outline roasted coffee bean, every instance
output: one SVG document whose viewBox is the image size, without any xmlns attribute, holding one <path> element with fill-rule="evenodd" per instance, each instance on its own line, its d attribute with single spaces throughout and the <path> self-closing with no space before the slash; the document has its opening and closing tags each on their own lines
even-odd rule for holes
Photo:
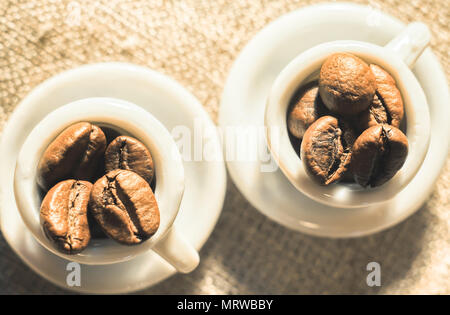
<svg viewBox="0 0 450 315">
<path fill-rule="evenodd" d="M 408 152 L 408 141 L 406 137 L 398 128 L 386 124 L 382 124 L 371 127 L 363 132 L 356 140 L 352 149 L 352 155 L 351 168 L 356 182 L 364 187 L 374 187 L 382 185 L 392 178 L 403 165 L 406 159 Z"/>
<path fill-rule="evenodd" d="M 398 128 L 399 127 L 404 115 L 404 109 L 402 97 L 400 92 L 397 86 L 395 81 L 390 74 L 383 69 L 377 65 L 371 64 L 370 68 L 375 77 L 377 85 L 377 92 L 385 108 L 388 115 L 388 124 Z"/>
<path fill-rule="evenodd" d="M 302 88 L 295 100 L 294 106 L 290 110 L 288 116 L 288 129 L 293 136 L 300 139 L 302 138 L 307 128 L 315 121 L 322 116 L 326 115 L 328 111 L 320 98 L 318 91 L 318 82 L 315 81 Z"/>
<path fill-rule="evenodd" d="M 44 198 L 40 210 L 40 217 L 41 223 L 46 234 L 51 240 L 55 242 L 59 250 L 67 254 L 76 254 L 86 248 L 90 240 L 90 232 L 87 215 L 89 199 L 92 187 L 91 183 L 85 181 L 67 180 L 59 183 L 50 189 Z"/>
<path fill-rule="evenodd" d="M 327 108 L 334 113 L 342 115 L 355 115 L 367 109 L 371 103 L 375 94 L 376 88 L 376 81 L 374 75 L 370 69 L 369 65 L 359 58 L 351 54 L 345 53 L 336 53 L 327 58 L 321 68 L 319 78 L 319 92 L 322 100 Z"/>
<path fill-rule="evenodd" d="M 106 147 L 106 138 L 102 131 L 99 127 L 87 122 L 83 122 L 72 125 L 66 129 L 52 141 L 45 151 L 38 166 L 38 183 L 45 191 L 58 182 L 67 179 L 92 180 Z"/>
<path fill-rule="evenodd" d="M 404 110 L 402 98 L 400 92 L 397 87 L 394 79 L 384 70 L 380 67 L 372 64 L 370 67 L 375 77 L 377 84 L 377 90 L 371 105 L 368 109 L 364 111 L 358 116 L 357 123 L 360 130 L 363 131 L 372 126 L 379 124 L 389 124 L 398 128 L 404 115 Z"/>
<path fill-rule="evenodd" d="M 355 139 L 355 135 L 352 129 L 348 123 L 331 116 L 324 116 L 315 121 L 306 131 L 301 146 L 301 157 L 304 166 L 308 174 L 319 183 L 323 186 L 340 180 L 348 168 L 351 160 L 351 148 Z"/>
<path fill-rule="evenodd" d="M 350 165 L 347 170 L 342 176 L 340 180 L 340 183 L 355 183 L 353 175 L 351 171 L 351 165 Z"/>
<path fill-rule="evenodd" d="M 355 124 L 360 132 L 362 132 L 368 128 L 380 124 L 389 124 L 388 114 L 385 107 L 382 102 L 377 93 L 376 93 L 372 102 L 368 109 L 359 114 L 355 120 Z"/>
<path fill-rule="evenodd" d="M 105 153 L 105 164 L 106 172 L 109 172 L 118 169 L 130 170 L 136 173 L 146 180 L 150 185 L 154 175 L 154 170 L 153 161 L 150 153 L 144 145 L 136 139 L 128 136 L 119 136 L 112 141 L 108 146 Z"/>
<path fill-rule="evenodd" d="M 128 245 L 138 244 L 152 236 L 157 231 L 160 222 L 160 218 L 158 206 L 152 190 L 149 185 L 142 177 L 131 171 L 118 169 L 108 173 L 97 181 L 94 185 L 92 191 L 89 205 L 94 217 L 105 233 L 111 238 L 118 242 Z"/>
</svg>

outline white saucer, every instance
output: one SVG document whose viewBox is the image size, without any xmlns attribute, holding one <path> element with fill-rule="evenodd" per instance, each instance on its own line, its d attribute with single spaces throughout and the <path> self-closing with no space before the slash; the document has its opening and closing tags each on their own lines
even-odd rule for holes
<svg viewBox="0 0 450 315">
<path fill-rule="evenodd" d="M 38 86 L 17 107 L 4 130 L 0 149 L 2 153 L 0 167 L 1 229 L 7 242 L 29 267 L 46 279 L 61 287 L 82 292 L 99 293 L 121 293 L 139 290 L 157 283 L 172 275 L 177 271 L 151 250 L 126 262 L 99 266 L 81 265 L 81 287 L 67 287 L 66 282 L 68 261 L 54 255 L 41 246 L 26 229 L 16 207 L 13 191 L 13 175 L 18 151 L 25 138 L 39 120 L 55 108 L 78 99 L 93 97 L 114 97 L 132 102 L 147 110 L 154 116 L 170 131 L 176 126 L 182 125 L 194 132 L 194 121 L 200 122 L 210 130 L 215 127 L 197 99 L 184 89 L 181 85 L 161 74 L 142 67 L 121 63 L 105 63 L 85 66 L 59 74 Z M 182 234 L 199 250 L 210 235 L 222 210 L 226 187 L 226 173 L 224 163 L 220 162 L 183 162 L 185 173 L 185 189 L 180 212 L 174 223 Z M 220 147 L 219 138 L 209 133 L 205 137 L 212 141 L 210 146 Z"/>
<path fill-rule="evenodd" d="M 416 211 L 423 203 L 432 190 L 435 182 L 444 164 L 448 154 L 449 130 L 448 118 L 450 114 L 448 88 L 445 75 L 439 63 L 431 51 L 427 49 L 414 68 L 414 73 L 425 91 L 430 108 L 432 130 L 429 150 L 420 170 L 410 184 L 392 200 L 384 203 L 357 209 L 345 209 L 331 207 L 315 202 L 296 190 L 279 169 L 274 172 L 260 172 L 262 163 L 258 161 L 250 162 L 228 161 L 227 165 L 231 176 L 237 186 L 254 207 L 273 220 L 288 227 L 311 235 L 331 237 L 353 237 L 366 235 L 385 229 L 398 223 Z M 313 46 L 327 41 L 347 39 L 371 42 L 383 46 L 402 30 L 404 24 L 385 14 L 368 7 L 350 4 L 321 4 L 294 11 L 274 21 L 257 34 L 242 51 L 232 67 L 223 92 L 219 121 L 220 127 L 235 126 L 243 127 L 254 126 L 263 126 L 264 110 L 267 96 L 273 82 L 281 70 L 300 53 Z M 264 137 L 259 144 L 263 148 L 267 148 Z"/>
</svg>

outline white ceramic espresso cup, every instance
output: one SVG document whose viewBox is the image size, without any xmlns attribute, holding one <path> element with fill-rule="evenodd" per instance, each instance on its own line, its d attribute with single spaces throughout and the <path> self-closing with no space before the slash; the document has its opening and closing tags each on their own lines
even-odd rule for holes
<svg viewBox="0 0 450 315">
<path fill-rule="evenodd" d="M 324 43 L 309 49 L 299 55 L 283 69 L 276 79 L 271 89 L 266 105 L 264 120 L 268 147 L 283 173 L 298 190 L 316 201 L 335 207 L 348 208 L 362 207 L 391 199 L 407 185 L 418 171 L 425 157 L 429 145 L 430 129 L 430 121 L 426 97 L 419 83 L 410 69 L 427 46 L 430 40 L 430 33 L 427 27 L 421 23 L 412 23 L 407 26 L 404 31 L 383 47 L 366 42 L 347 40 L 343 40 Z M 394 177 L 382 186 L 374 188 L 363 188 L 356 184 L 335 183 L 328 186 L 322 186 L 313 181 L 304 169 L 302 162 L 292 145 L 289 138 L 287 123 L 287 111 L 293 96 L 298 88 L 312 81 L 317 80 L 321 66 L 328 56 L 338 52 L 346 52 L 354 54 L 367 62 L 379 65 L 393 76 L 402 95 L 405 110 L 406 128 L 406 134 L 409 144 L 409 153 L 403 166 Z"/>
<path fill-rule="evenodd" d="M 116 263 L 128 260 L 151 249 L 156 252 L 179 271 L 184 273 L 192 271 L 199 264 L 199 255 L 190 243 L 186 241 L 184 237 L 178 233 L 173 223 L 178 213 L 184 190 L 184 167 L 176 145 L 167 129 L 151 114 L 138 106 L 122 100 L 109 98 L 89 98 L 76 101 L 60 107 L 49 114 L 34 128 L 25 141 L 19 153 L 14 176 L 14 191 L 18 209 L 26 226 L 40 244 L 53 253 L 65 259 L 85 264 L 96 265 Z M 63 130 L 71 125 L 81 121 L 88 121 L 102 126 L 109 127 L 126 135 L 130 135 L 141 141 L 149 150 L 154 160 L 156 181 L 155 196 L 160 210 L 160 226 L 156 233 L 149 239 L 139 244 L 130 246 L 122 245 L 108 238 L 102 239 L 91 239 L 88 247 L 79 254 L 69 255 L 61 253 L 46 235 L 40 222 L 40 206 L 42 198 L 37 183 L 37 167 L 43 153 L 47 147 Z"/>
</svg>

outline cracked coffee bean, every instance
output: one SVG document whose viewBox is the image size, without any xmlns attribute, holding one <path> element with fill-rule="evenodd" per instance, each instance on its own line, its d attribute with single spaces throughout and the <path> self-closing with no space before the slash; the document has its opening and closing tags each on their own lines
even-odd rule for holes
<svg viewBox="0 0 450 315">
<path fill-rule="evenodd" d="M 44 198 L 40 210 L 40 219 L 45 233 L 51 240 L 55 242 L 59 250 L 67 254 L 76 254 L 86 248 L 90 240 L 90 233 L 87 215 L 89 198 L 92 187 L 91 183 L 85 181 L 67 180 L 59 183 L 50 189 Z"/>
<path fill-rule="evenodd" d="M 401 94 L 396 85 L 396 83 L 392 76 L 380 67 L 376 65 L 372 64 L 370 68 L 375 77 L 377 85 L 377 90 L 371 105 L 368 109 L 364 111 L 358 116 L 357 123 L 359 130 L 363 131 L 372 126 L 379 124 L 389 124 L 395 127 L 399 127 L 404 115 L 404 108 Z"/>
<path fill-rule="evenodd" d="M 108 146 L 105 153 L 105 166 L 106 172 L 109 172 L 118 169 L 130 170 L 136 173 L 146 180 L 150 185 L 154 175 L 154 170 L 153 161 L 150 153 L 146 147 L 139 141 L 134 138 L 126 136 L 119 136 L 112 141 Z"/>
<path fill-rule="evenodd" d="M 355 135 L 352 129 L 348 123 L 331 116 L 323 116 L 313 123 L 306 131 L 301 146 L 301 158 L 308 174 L 315 180 L 322 185 L 327 185 L 340 180 L 348 169 L 351 159 L 351 148 L 355 139 Z"/>
<path fill-rule="evenodd" d="M 370 65 L 371 70 L 375 77 L 377 85 L 377 92 L 379 95 L 381 100 L 385 107 L 390 120 L 388 123 L 393 126 L 398 128 L 399 127 L 404 115 L 404 109 L 402 97 L 400 92 L 397 86 L 395 81 L 391 75 L 383 69 L 377 65 Z"/>
<path fill-rule="evenodd" d="M 93 187 L 89 204 L 94 217 L 102 229 L 109 237 L 122 244 L 131 245 L 141 243 L 153 235 L 157 231 L 160 221 L 160 216 L 158 206 L 152 190 L 147 182 L 139 175 L 131 171 L 118 169 L 110 172 L 98 180 Z"/>
<path fill-rule="evenodd" d="M 38 183 L 45 191 L 60 181 L 70 178 L 89 181 L 92 180 L 106 147 L 106 139 L 104 134 L 99 127 L 87 122 L 83 122 L 72 125 L 66 129 L 52 141 L 45 151 L 38 165 Z"/>
<path fill-rule="evenodd" d="M 299 91 L 299 95 L 288 115 L 288 129 L 293 136 L 300 139 L 302 138 L 307 128 L 315 121 L 322 116 L 326 115 L 328 111 L 320 98 L 318 90 L 318 82 L 314 81 L 304 87 Z"/>
<path fill-rule="evenodd" d="M 392 178 L 404 164 L 408 153 L 408 141 L 405 135 L 397 128 L 386 124 L 382 124 L 371 127 L 365 130 L 356 140 L 352 149 L 352 157 L 351 168 L 356 182 L 364 187 L 376 187 L 382 185 Z"/>
<path fill-rule="evenodd" d="M 376 93 L 372 102 L 368 109 L 364 111 L 360 114 L 358 116 L 355 120 L 355 124 L 360 132 L 362 132 L 368 128 L 380 124 L 389 124 L 390 120 L 388 118 L 388 114 L 385 107 L 377 93 Z"/>
<path fill-rule="evenodd" d="M 376 90 L 376 79 L 369 66 L 361 59 L 351 54 L 345 53 L 336 53 L 327 58 L 321 68 L 319 78 L 319 92 L 322 100 L 327 108 L 334 113 L 341 115 L 356 115 L 368 108 L 372 101 Z"/>
</svg>

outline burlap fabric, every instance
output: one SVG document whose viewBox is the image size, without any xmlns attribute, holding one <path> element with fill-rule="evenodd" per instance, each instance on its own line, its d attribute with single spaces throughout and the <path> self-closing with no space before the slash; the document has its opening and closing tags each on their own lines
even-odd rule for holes
<svg viewBox="0 0 450 315">
<path fill-rule="evenodd" d="M 318 1 L 298 1 L 292 0 L 260 1 L 195 0 L 189 1 L 107 0 L 95 2 L 89 0 L 63 1 L 51 0 L 17 1 L 1 0 L 0 8 L 0 128 L 22 98 L 38 84 L 57 73 L 84 64 L 103 61 L 124 61 L 147 66 L 175 78 L 199 99 L 213 119 L 217 120 L 220 97 L 229 69 L 240 50 L 265 25 L 285 13 Z M 232 294 L 365 293 L 450 293 L 450 158 L 432 195 L 422 209 L 404 222 L 387 231 L 359 239 L 332 240 L 311 237 L 291 231 L 267 219 L 251 206 L 230 181 L 223 211 L 215 230 L 201 252 L 202 262 L 198 269 L 188 275 L 177 275 L 143 293 L 179 294 Z M 429 25 L 433 33 L 432 48 L 445 68 L 448 78 L 450 73 L 449 42 L 449 8 L 446 0 L 376 0 L 355 2 L 371 5 L 395 16 L 404 22 L 423 21 Z M 25 266 L 0 236 L 0 293 L 60 293 L 65 292 L 42 279 Z M 366 264 L 371 261 L 378 261 L 382 267 L 382 287 L 371 287 L 366 286 Z"/>
</svg>

